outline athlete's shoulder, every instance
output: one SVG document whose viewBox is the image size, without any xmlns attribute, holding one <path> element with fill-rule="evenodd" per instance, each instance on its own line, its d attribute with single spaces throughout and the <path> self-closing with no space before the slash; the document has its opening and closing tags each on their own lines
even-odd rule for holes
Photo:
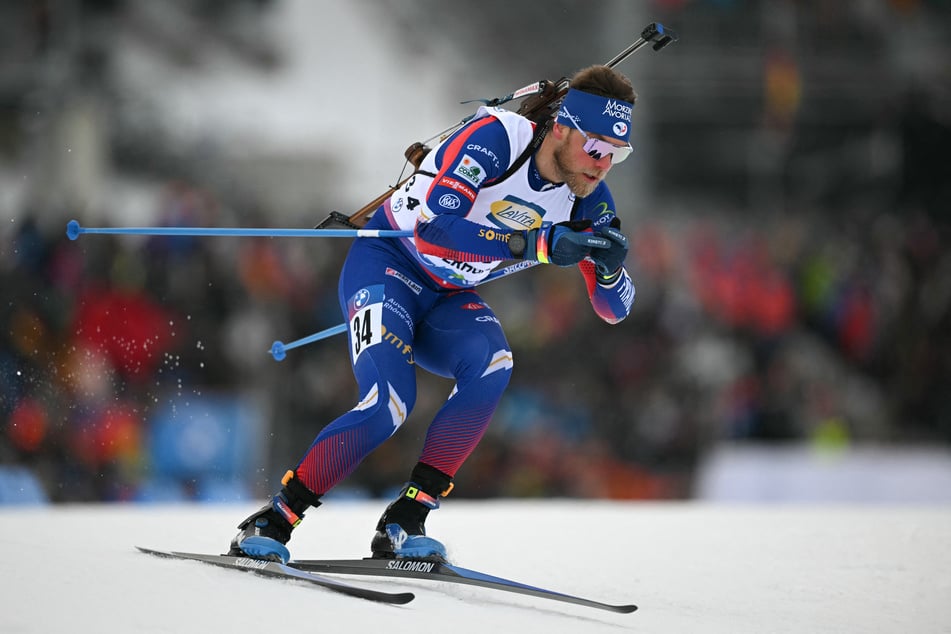
<svg viewBox="0 0 951 634">
<path fill-rule="evenodd" d="M 502 122 L 507 125 L 522 126 L 533 126 L 532 122 L 524 116 L 510 110 L 496 106 L 481 106 L 477 111 L 475 117 L 478 118 L 487 116 L 492 117 Z"/>
<path fill-rule="evenodd" d="M 606 226 L 610 223 L 612 218 L 616 216 L 615 203 L 609 187 L 603 180 L 597 186 L 593 192 L 584 198 L 578 199 L 575 217 L 579 219 L 590 219 L 595 227 Z"/>
<path fill-rule="evenodd" d="M 437 167 L 443 169 L 460 161 L 474 161 L 485 168 L 484 175 L 489 178 L 493 178 L 504 172 L 519 149 L 516 145 L 521 134 L 520 129 L 523 124 L 518 119 L 524 120 L 530 125 L 521 115 L 499 108 L 480 107 L 473 119 L 451 135 L 438 149 L 434 157 Z"/>
</svg>

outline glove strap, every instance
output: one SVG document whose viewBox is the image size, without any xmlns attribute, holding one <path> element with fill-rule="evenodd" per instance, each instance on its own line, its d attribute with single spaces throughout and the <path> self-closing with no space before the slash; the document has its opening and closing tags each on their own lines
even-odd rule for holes
<svg viewBox="0 0 951 634">
<path fill-rule="evenodd" d="M 620 276 L 623 269 L 623 267 L 619 267 L 615 272 L 608 275 L 604 275 L 597 273 L 596 277 L 598 282 L 604 286 L 608 286 L 616 282 Z"/>
<path fill-rule="evenodd" d="M 536 238 L 535 252 L 537 261 L 547 264 L 551 263 L 549 252 L 549 243 L 551 235 L 551 222 L 543 222 L 542 227 L 537 231 Z"/>
</svg>

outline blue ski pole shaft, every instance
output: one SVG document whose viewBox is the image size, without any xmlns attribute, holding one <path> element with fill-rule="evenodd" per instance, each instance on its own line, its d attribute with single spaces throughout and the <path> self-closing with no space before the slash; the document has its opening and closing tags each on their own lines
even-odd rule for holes
<svg viewBox="0 0 951 634">
<path fill-rule="evenodd" d="M 347 329 L 347 324 L 343 323 L 314 334 L 286 344 L 276 340 L 271 347 L 271 354 L 276 361 L 282 361 L 286 356 L 286 351 L 295 348 L 305 345 L 345 332 Z"/>
<path fill-rule="evenodd" d="M 346 332 L 347 328 L 347 324 L 343 323 L 287 344 L 279 341 L 275 341 L 271 349 L 271 354 L 276 361 L 282 361 L 286 356 L 286 351 Z M 483 283 L 521 271 L 539 264 L 537 261 L 523 261 L 503 268 L 489 275 Z"/>
<path fill-rule="evenodd" d="M 67 235 L 71 241 L 83 234 L 143 235 L 162 236 L 234 236 L 257 237 L 331 237 L 362 238 L 369 237 L 386 238 L 411 237 L 414 232 L 406 230 L 326 229 L 222 228 L 178 227 L 140 227 L 84 228 L 75 219 L 67 224 Z M 305 345 L 345 332 L 348 326 L 344 323 L 286 344 L 276 340 L 272 345 L 270 353 L 276 361 L 282 361 L 286 356 L 287 351 Z M 510 265 L 489 275 L 484 282 L 500 278 L 536 265 L 533 260 Z"/>
<path fill-rule="evenodd" d="M 92 228 L 82 227 L 75 219 L 67 223 L 67 236 L 73 241 L 83 234 L 143 235 L 158 236 L 206 236 L 281 237 L 369 238 L 388 238 L 411 237 L 414 232 L 407 230 L 329 229 L 254 228 L 213 228 L 191 227 L 134 227 Z"/>
</svg>

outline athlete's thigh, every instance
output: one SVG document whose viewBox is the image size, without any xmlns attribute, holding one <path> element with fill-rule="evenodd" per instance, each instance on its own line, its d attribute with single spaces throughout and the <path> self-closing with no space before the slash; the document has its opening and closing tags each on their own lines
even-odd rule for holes
<svg viewBox="0 0 951 634">
<path fill-rule="evenodd" d="M 475 291 L 463 291 L 444 296 L 428 311 L 418 326 L 414 350 L 417 364 L 428 371 L 441 376 L 458 378 L 467 372 L 480 374 L 497 358 L 505 357 L 511 364 L 511 353 L 500 323 L 494 312 Z"/>
<path fill-rule="evenodd" d="M 389 250 L 372 248 L 353 248 L 348 257 L 341 275 L 338 291 L 342 309 L 347 321 L 351 360 L 356 372 L 365 354 L 376 360 L 377 372 L 399 372 L 412 375 L 414 333 L 419 316 L 424 313 L 434 298 L 432 292 L 422 286 L 405 271 L 408 267 L 395 263 Z"/>
</svg>

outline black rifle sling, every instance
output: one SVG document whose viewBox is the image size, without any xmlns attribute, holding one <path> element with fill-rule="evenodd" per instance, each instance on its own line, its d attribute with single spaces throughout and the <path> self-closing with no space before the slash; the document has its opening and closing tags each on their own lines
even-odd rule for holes
<svg viewBox="0 0 951 634">
<path fill-rule="evenodd" d="M 500 184 L 516 172 L 529 158 L 537 150 L 549 129 L 550 123 L 537 125 L 535 132 L 529 144 L 503 174 L 481 187 L 484 189 Z M 421 174 L 435 179 L 436 174 L 428 171 L 418 169 L 411 175 Z"/>
<path fill-rule="evenodd" d="M 497 185 L 503 182 L 518 170 L 537 150 L 548 131 L 550 127 L 550 121 L 536 126 L 536 130 L 529 144 L 504 173 L 490 183 L 483 185 L 483 189 Z"/>
</svg>

